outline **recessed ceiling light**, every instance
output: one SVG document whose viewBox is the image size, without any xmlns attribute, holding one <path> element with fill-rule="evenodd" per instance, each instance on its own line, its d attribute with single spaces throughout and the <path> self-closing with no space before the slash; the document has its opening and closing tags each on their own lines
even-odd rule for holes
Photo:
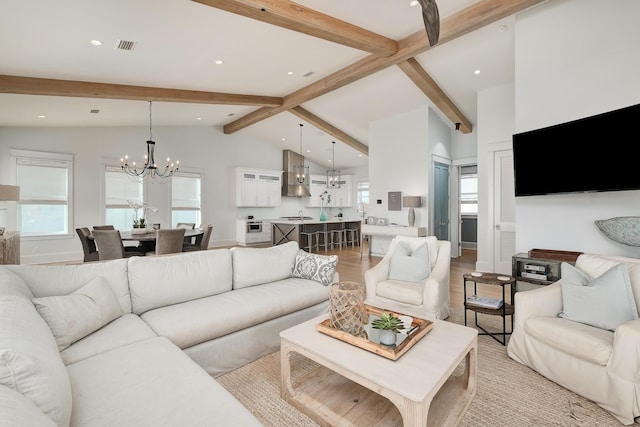
<svg viewBox="0 0 640 427">
<path fill-rule="evenodd" d="M 94 46 L 101 46 L 103 44 L 102 41 L 95 39 L 90 41 L 90 44 Z"/>
<path fill-rule="evenodd" d="M 295 74 L 292 72 L 294 71 L 290 71 L 286 74 L 291 75 Z"/>
<path fill-rule="evenodd" d="M 309 149 L 307 149 L 307 153 L 310 153 L 312 151 Z"/>
<path fill-rule="evenodd" d="M 478 69 L 474 71 L 475 76 L 476 75 L 479 75 L 481 71 Z"/>
<path fill-rule="evenodd" d="M 359 154 L 359 157 L 363 157 L 363 154 Z"/>
<path fill-rule="evenodd" d="M 46 116 L 44 115 L 38 115 L 37 118 L 46 118 Z"/>
<path fill-rule="evenodd" d="M 498 27 L 498 31 L 501 33 L 505 32 L 507 30 L 507 26 L 506 25 L 502 25 Z"/>
<path fill-rule="evenodd" d="M 420 3 L 416 0 L 413 0 L 409 2 L 409 5 L 413 7 L 414 6 L 416 6 Z"/>
<path fill-rule="evenodd" d="M 196 120 L 201 121 L 202 119 L 202 117 L 197 117 Z"/>
<path fill-rule="evenodd" d="M 219 59 L 214 62 L 218 65 L 220 65 L 224 63 L 224 62 L 225 61 Z"/>
<path fill-rule="evenodd" d="M 286 138 L 282 137 L 284 138 L 281 138 L 281 141 L 286 141 Z"/>
</svg>

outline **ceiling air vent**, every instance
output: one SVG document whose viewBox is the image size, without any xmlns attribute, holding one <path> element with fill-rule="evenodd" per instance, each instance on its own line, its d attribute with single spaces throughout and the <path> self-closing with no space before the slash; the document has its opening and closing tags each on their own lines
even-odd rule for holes
<svg viewBox="0 0 640 427">
<path fill-rule="evenodd" d="M 125 40 L 117 40 L 116 49 L 120 50 L 131 51 L 133 50 L 137 42 Z"/>
<path fill-rule="evenodd" d="M 91 109 L 90 112 L 92 114 L 97 114 L 101 111 L 98 109 Z"/>
</svg>

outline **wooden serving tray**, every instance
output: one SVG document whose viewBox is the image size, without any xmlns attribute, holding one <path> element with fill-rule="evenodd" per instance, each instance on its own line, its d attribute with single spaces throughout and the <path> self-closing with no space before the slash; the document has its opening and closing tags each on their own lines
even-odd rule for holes
<svg viewBox="0 0 640 427">
<path fill-rule="evenodd" d="M 327 319 L 316 325 L 316 329 L 320 332 L 366 350 L 390 359 L 395 361 L 405 353 L 433 328 L 433 322 L 423 319 L 413 317 L 412 327 L 409 333 L 406 337 L 400 344 L 393 346 L 387 346 L 360 336 L 356 336 L 330 326 L 330 320 Z M 399 313 L 387 310 L 383 310 L 373 306 L 365 305 L 366 314 L 379 316 L 384 312 L 391 313 L 396 316 L 404 315 L 403 313 Z"/>
<path fill-rule="evenodd" d="M 564 251 L 560 250 L 540 249 L 536 248 L 530 250 L 528 254 L 530 258 L 533 258 L 551 260 L 562 261 L 575 264 L 577 257 L 584 252 Z"/>
</svg>

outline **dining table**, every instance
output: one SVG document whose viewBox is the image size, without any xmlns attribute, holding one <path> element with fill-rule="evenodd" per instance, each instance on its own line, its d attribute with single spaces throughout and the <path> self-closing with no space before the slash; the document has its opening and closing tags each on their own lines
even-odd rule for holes
<svg viewBox="0 0 640 427">
<path fill-rule="evenodd" d="M 138 241 L 140 249 L 144 252 L 150 252 L 155 250 L 155 246 L 157 234 L 155 229 L 148 229 L 147 233 L 138 231 L 134 233 L 132 230 L 121 230 L 120 234 L 122 242 L 131 241 Z M 195 228 L 193 229 L 185 229 L 185 238 L 191 238 L 203 235 L 205 230 L 200 228 Z M 93 235 L 88 237 L 93 239 Z"/>
</svg>

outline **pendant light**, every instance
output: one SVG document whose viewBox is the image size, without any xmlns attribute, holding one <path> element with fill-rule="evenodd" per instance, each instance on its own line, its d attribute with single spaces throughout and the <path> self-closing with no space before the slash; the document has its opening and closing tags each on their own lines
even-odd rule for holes
<svg viewBox="0 0 640 427">
<path fill-rule="evenodd" d="M 327 175 L 326 177 L 327 183 L 326 185 L 328 189 L 337 189 L 341 188 L 341 170 L 335 169 L 335 146 L 336 142 L 332 140 L 332 146 L 333 150 L 332 155 L 332 169 L 327 170 Z"/>
<path fill-rule="evenodd" d="M 306 181 L 309 176 L 309 166 L 304 164 L 304 158 L 302 152 L 302 130 L 304 124 L 300 123 L 300 152 L 301 164 L 295 165 L 293 166 L 295 175 L 296 183 L 300 185 L 305 185 Z"/>
<path fill-rule="evenodd" d="M 149 101 L 149 131 L 150 135 L 147 144 L 147 153 L 144 158 L 144 164 L 141 168 L 136 166 L 136 162 L 128 163 L 128 154 L 121 158 L 121 168 L 123 172 L 140 181 L 144 181 L 153 180 L 161 182 L 165 182 L 179 170 L 179 161 L 172 163 L 168 157 L 165 167 L 160 167 L 156 164 L 155 157 L 155 143 L 152 137 L 152 101 Z"/>
</svg>

